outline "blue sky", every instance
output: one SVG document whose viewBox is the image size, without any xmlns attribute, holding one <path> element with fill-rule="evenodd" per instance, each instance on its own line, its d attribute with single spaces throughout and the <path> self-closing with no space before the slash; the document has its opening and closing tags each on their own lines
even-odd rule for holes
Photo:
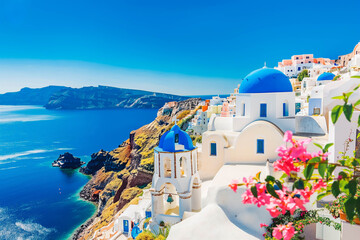
<svg viewBox="0 0 360 240">
<path fill-rule="evenodd" d="M 292 54 L 314 53 L 316 57 L 325 57 L 336 58 L 351 51 L 360 38 L 358 11 L 360 7 L 360 0 L 326 1 L 242 1 L 238 0 L 204 1 L 144 0 L 118 1 L 66 0 L 59 1 L 39 0 L 0 0 L 0 92 L 14 91 L 24 86 L 37 87 L 52 84 L 78 87 L 99 84 L 183 94 L 219 94 L 231 92 L 245 75 L 255 69 L 262 67 L 265 61 L 272 67 L 283 58 L 289 58 Z"/>
</svg>

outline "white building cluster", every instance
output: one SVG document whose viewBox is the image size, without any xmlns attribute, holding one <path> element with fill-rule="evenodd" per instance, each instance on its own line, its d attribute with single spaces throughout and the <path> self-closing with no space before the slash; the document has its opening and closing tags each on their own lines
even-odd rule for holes
<svg viewBox="0 0 360 240">
<path fill-rule="evenodd" d="M 360 66 L 359 55 L 355 54 L 349 62 L 355 67 L 343 69 L 346 67 L 331 69 L 326 66 L 333 66 L 331 61 L 323 60 L 326 64 L 322 68 L 312 55 L 298 55 L 301 59 L 294 58 L 294 72 L 299 73 L 298 65 L 303 64 L 310 73 L 310 77 L 302 79 L 300 92 L 295 93 L 287 74 L 275 69 L 265 68 L 255 70 L 246 76 L 239 87 L 226 99 L 215 97 L 203 103 L 190 124 L 190 130 L 202 135 L 202 143 L 194 146 L 189 135 L 176 125 L 161 137 L 159 145 L 154 151 L 154 171 L 151 194 L 151 219 L 149 228 L 156 232 L 164 224 L 173 225 L 168 240 L 189 239 L 235 239 L 261 239 L 263 232 L 259 227 L 260 223 L 270 223 L 271 218 L 265 209 L 243 204 L 241 196 L 246 188 L 240 188 L 236 194 L 228 186 L 232 180 L 252 176 L 261 170 L 264 176 L 274 174 L 272 164 L 278 157 L 276 149 L 283 144 L 284 131 L 291 130 L 298 139 L 309 137 L 318 144 L 335 143 L 331 150 L 330 161 L 335 162 L 339 157 L 339 151 L 343 150 L 344 142 L 349 138 L 355 139 L 349 144 L 348 153 L 352 153 L 358 143 L 356 139 L 359 130 L 355 120 L 350 123 L 342 116 L 334 126 L 329 118 L 331 108 L 343 102 L 332 98 L 351 90 L 360 83 Z M 350 103 L 360 99 L 360 93 L 354 92 L 350 99 Z M 117 229 L 124 229 L 125 221 L 119 219 Z M 323 239 L 322 229 L 318 229 L 316 239 Z M 315 146 L 309 144 L 309 151 L 318 151 Z M 353 119 L 357 118 L 360 112 L 354 111 Z M 308 208 L 315 208 L 317 205 L 309 205 Z M 142 211 L 149 210 L 145 206 Z"/>
</svg>

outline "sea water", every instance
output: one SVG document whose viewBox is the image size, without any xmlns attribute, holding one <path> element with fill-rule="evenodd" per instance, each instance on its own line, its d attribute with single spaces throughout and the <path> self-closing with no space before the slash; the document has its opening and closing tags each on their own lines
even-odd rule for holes
<svg viewBox="0 0 360 240">
<path fill-rule="evenodd" d="M 39 106 L 0 106 L 0 239 L 66 239 L 70 237 L 73 231 L 93 215 L 96 210 L 96 205 L 79 199 L 79 192 L 90 178 L 74 170 L 64 170 L 52 167 L 51 163 L 61 154 L 68 151 L 83 161 L 88 162 L 91 154 L 102 149 L 109 151 L 115 148 L 129 137 L 130 132 L 152 121 L 156 116 L 157 110 L 151 109 L 132 109 L 55 111 L 47 110 Z"/>
</svg>

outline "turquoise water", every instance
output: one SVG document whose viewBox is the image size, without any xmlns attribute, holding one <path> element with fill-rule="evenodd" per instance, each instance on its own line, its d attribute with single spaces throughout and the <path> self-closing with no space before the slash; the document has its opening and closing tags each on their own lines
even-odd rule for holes
<svg viewBox="0 0 360 240">
<path fill-rule="evenodd" d="M 0 106 L 0 239 L 67 239 L 75 229 L 92 216 L 96 209 L 94 204 L 79 199 L 79 192 L 90 178 L 74 170 L 63 170 L 51 167 L 51 163 L 62 153 L 68 151 L 85 161 L 89 161 L 91 154 L 101 149 L 112 150 L 128 138 L 130 131 L 150 122 L 156 117 L 157 110 L 149 109 L 93 110 L 81 111 L 52 111 L 35 106 Z"/>
</svg>

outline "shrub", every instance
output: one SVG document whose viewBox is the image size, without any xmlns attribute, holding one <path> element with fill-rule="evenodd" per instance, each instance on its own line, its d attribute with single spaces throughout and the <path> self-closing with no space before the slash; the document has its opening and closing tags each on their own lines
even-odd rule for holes
<svg viewBox="0 0 360 240">
<path fill-rule="evenodd" d="M 303 72 L 300 72 L 297 78 L 299 80 L 297 81 L 301 81 L 300 82 L 304 79 L 302 78 L 309 77 L 308 70 L 304 69 L 304 70 L 301 71 Z"/>
<path fill-rule="evenodd" d="M 145 230 L 139 234 L 136 238 L 136 240 L 155 240 L 155 238 L 154 234 L 149 231 Z"/>
</svg>

